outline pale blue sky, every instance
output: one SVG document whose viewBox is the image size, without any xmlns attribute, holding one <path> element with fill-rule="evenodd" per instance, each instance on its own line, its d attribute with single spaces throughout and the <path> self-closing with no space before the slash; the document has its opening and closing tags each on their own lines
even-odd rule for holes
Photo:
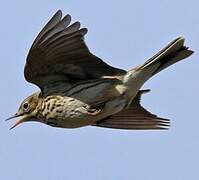
<svg viewBox="0 0 199 180">
<path fill-rule="evenodd" d="M 1 43 L 0 64 L 1 98 L 0 107 L 1 111 L 0 116 L 0 179 L 11 180 L 61 180 L 65 179 L 102 180 L 191 180 L 199 179 L 199 138 L 198 99 L 199 85 L 198 81 L 199 75 L 199 10 L 198 12 L 199 2 L 195 0 L 186 1 L 182 0 L 119 1 L 109 0 L 92 1 L 60 0 L 52 1 L 26 0 L 14 1 L 8 0 L 1 3 L 0 18 L 1 22 L 0 35 Z M 127 131 L 88 127 L 77 129 L 64 129 L 54 128 L 38 123 L 26 123 L 11 131 L 8 130 L 14 122 L 5 122 L 4 119 L 15 112 L 23 99 L 39 88 L 24 81 L 23 70 L 26 56 L 34 38 L 46 22 L 58 9 L 62 9 L 64 13 L 70 13 L 74 20 L 80 21 L 84 27 L 90 30 L 86 37 L 87 44 L 94 53 L 111 64 L 122 68 L 129 69 L 143 62 L 172 40 L 181 35 L 186 36 L 186 45 L 192 48 L 196 53 L 188 59 L 162 72 L 145 84 L 146 88 L 152 89 L 151 93 L 143 97 L 142 104 L 154 113 L 171 119 L 171 129 L 167 131 Z"/>
</svg>

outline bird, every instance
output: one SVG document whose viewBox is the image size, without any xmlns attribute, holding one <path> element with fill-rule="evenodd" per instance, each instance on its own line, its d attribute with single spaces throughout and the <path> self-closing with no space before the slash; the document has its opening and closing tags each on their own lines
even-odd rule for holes
<svg viewBox="0 0 199 180">
<path fill-rule="evenodd" d="M 87 33 L 87 28 L 81 28 L 79 21 L 71 23 L 71 16 L 68 14 L 63 17 L 61 10 L 58 10 L 43 28 L 34 41 L 29 51 L 24 69 L 24 74 L 25 78 L 29 83 L 33 83 L 39 87 L 39 91 L 34 93 L 25 99 L 21 104 L 17 112 L 7 120 L 15 118 L 20 118 L 10 129 L 12 129 L 22 123 L 31 121 L 43 123 L 52 127 L 65 128 L 78 128 L 86 126 L 91 126 L 107 128 L 133 130 L 167 130 L 170 126 L 170 119 L 159 117 L 145 109 L 140 103 L 142 95 L 149 92 L 149 89 L 141 89 L 144 83 L 159 72 L 176 63 L 190 56 L 194 52 L 184 45 L 185 40 L 183 36 L 177 38 L 143 64 L 129 70 L 128 71 L 111 66 L 98 57 L 91 53 L 85 42 L 85 36 Z"/>
</svg>

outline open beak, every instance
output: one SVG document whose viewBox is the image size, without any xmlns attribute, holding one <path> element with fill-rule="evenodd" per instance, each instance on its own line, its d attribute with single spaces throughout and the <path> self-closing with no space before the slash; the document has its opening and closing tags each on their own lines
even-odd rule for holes
<svg viewBox="0 0 199 180">
<path fill-rule="evenodd" d="M 15 118 L 18 117 L 23 116 L 17 113 L 12 116 L 6 119 L 5 121 L 7 121 Z"/>
<path fill-rule="evenodd" d="M 20 124 L 26 121 L 28 121 L 29 117 L 28 115 L 20 114 L 17 113 L 12 116 L 6 119 L 6 121 L 19 117 L 23 117 L 15 123 L 10 129 L 10 130 L 14 128 Z"/>
</svg>

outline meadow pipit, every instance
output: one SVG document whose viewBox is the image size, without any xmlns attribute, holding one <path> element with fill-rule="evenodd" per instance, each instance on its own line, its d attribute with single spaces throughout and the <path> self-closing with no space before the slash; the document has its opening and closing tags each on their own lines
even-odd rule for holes
<svg viewBox="0 0 199 180">
<path fill-rule="evenodd" d="M 87 28 L 80 28 L 80 23 L 76 22 L 70 25 L 71 21 L 71 16 L 67 15 L 62 18 L 62 12 L 59 10 L 44 27 L 35 40 L 28 54 L 24 71 L 25 79 L 29 82 L 35 84 L 40 88 L 39 92 L 35 93 L 23 101 L 17 113 L 10 118 L 20 117 L 20 119 L 12 128 L 23 122 L 32 121 L 38 121 L 55 127 L 70 128 L 75 128 L 90 125 L 102 127 L 125 129 L 167 129 L 169 125 L 169 119 L 160 118 L 144 109 L 140 104 L 140 99 L 141 95 L 150 90 L 140 90 L 141 86 L 151 77 L 169 66 L 191 55 L 193 52 L 184 46 L 184 38 L 180 37 L 176 39 L 154 56 L 148 60 L 142 65 L 127 71 L 113 67 L 105 63 L 99 58 L 91 53 L 85 43 L 84 37 L 87 32 Z"/>
</svg>

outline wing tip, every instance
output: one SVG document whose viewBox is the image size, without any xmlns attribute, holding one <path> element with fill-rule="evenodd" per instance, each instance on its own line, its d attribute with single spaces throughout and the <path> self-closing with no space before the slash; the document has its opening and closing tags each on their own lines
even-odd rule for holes
<svg viewBox="0 0 199 180">
<path fill-rule="evenodd" d="M 170 126 L 170 121 L 167 119 L 163 120 L 164 119 L 162 118 L 157 118 L 155 119 L 150 119 L 143 121 L 137 120 L 136 122 L 135 120 L 130 122 L 128 121 L 112 121 L 104 119 L 104 120 L 98 122 L 94 125 L 93 126 L 101 127 L 106 128 L 118 129 L 125 130 L 169 130 Z M 162 120 L 158 120 L 161 119 L 163 119 Z"/>
<path fill-rule="evenodd" d="M 62 16 L 62 10 L 60 9 L 58 9 L 55 14 L 56 15 Z"/>
</svg>

